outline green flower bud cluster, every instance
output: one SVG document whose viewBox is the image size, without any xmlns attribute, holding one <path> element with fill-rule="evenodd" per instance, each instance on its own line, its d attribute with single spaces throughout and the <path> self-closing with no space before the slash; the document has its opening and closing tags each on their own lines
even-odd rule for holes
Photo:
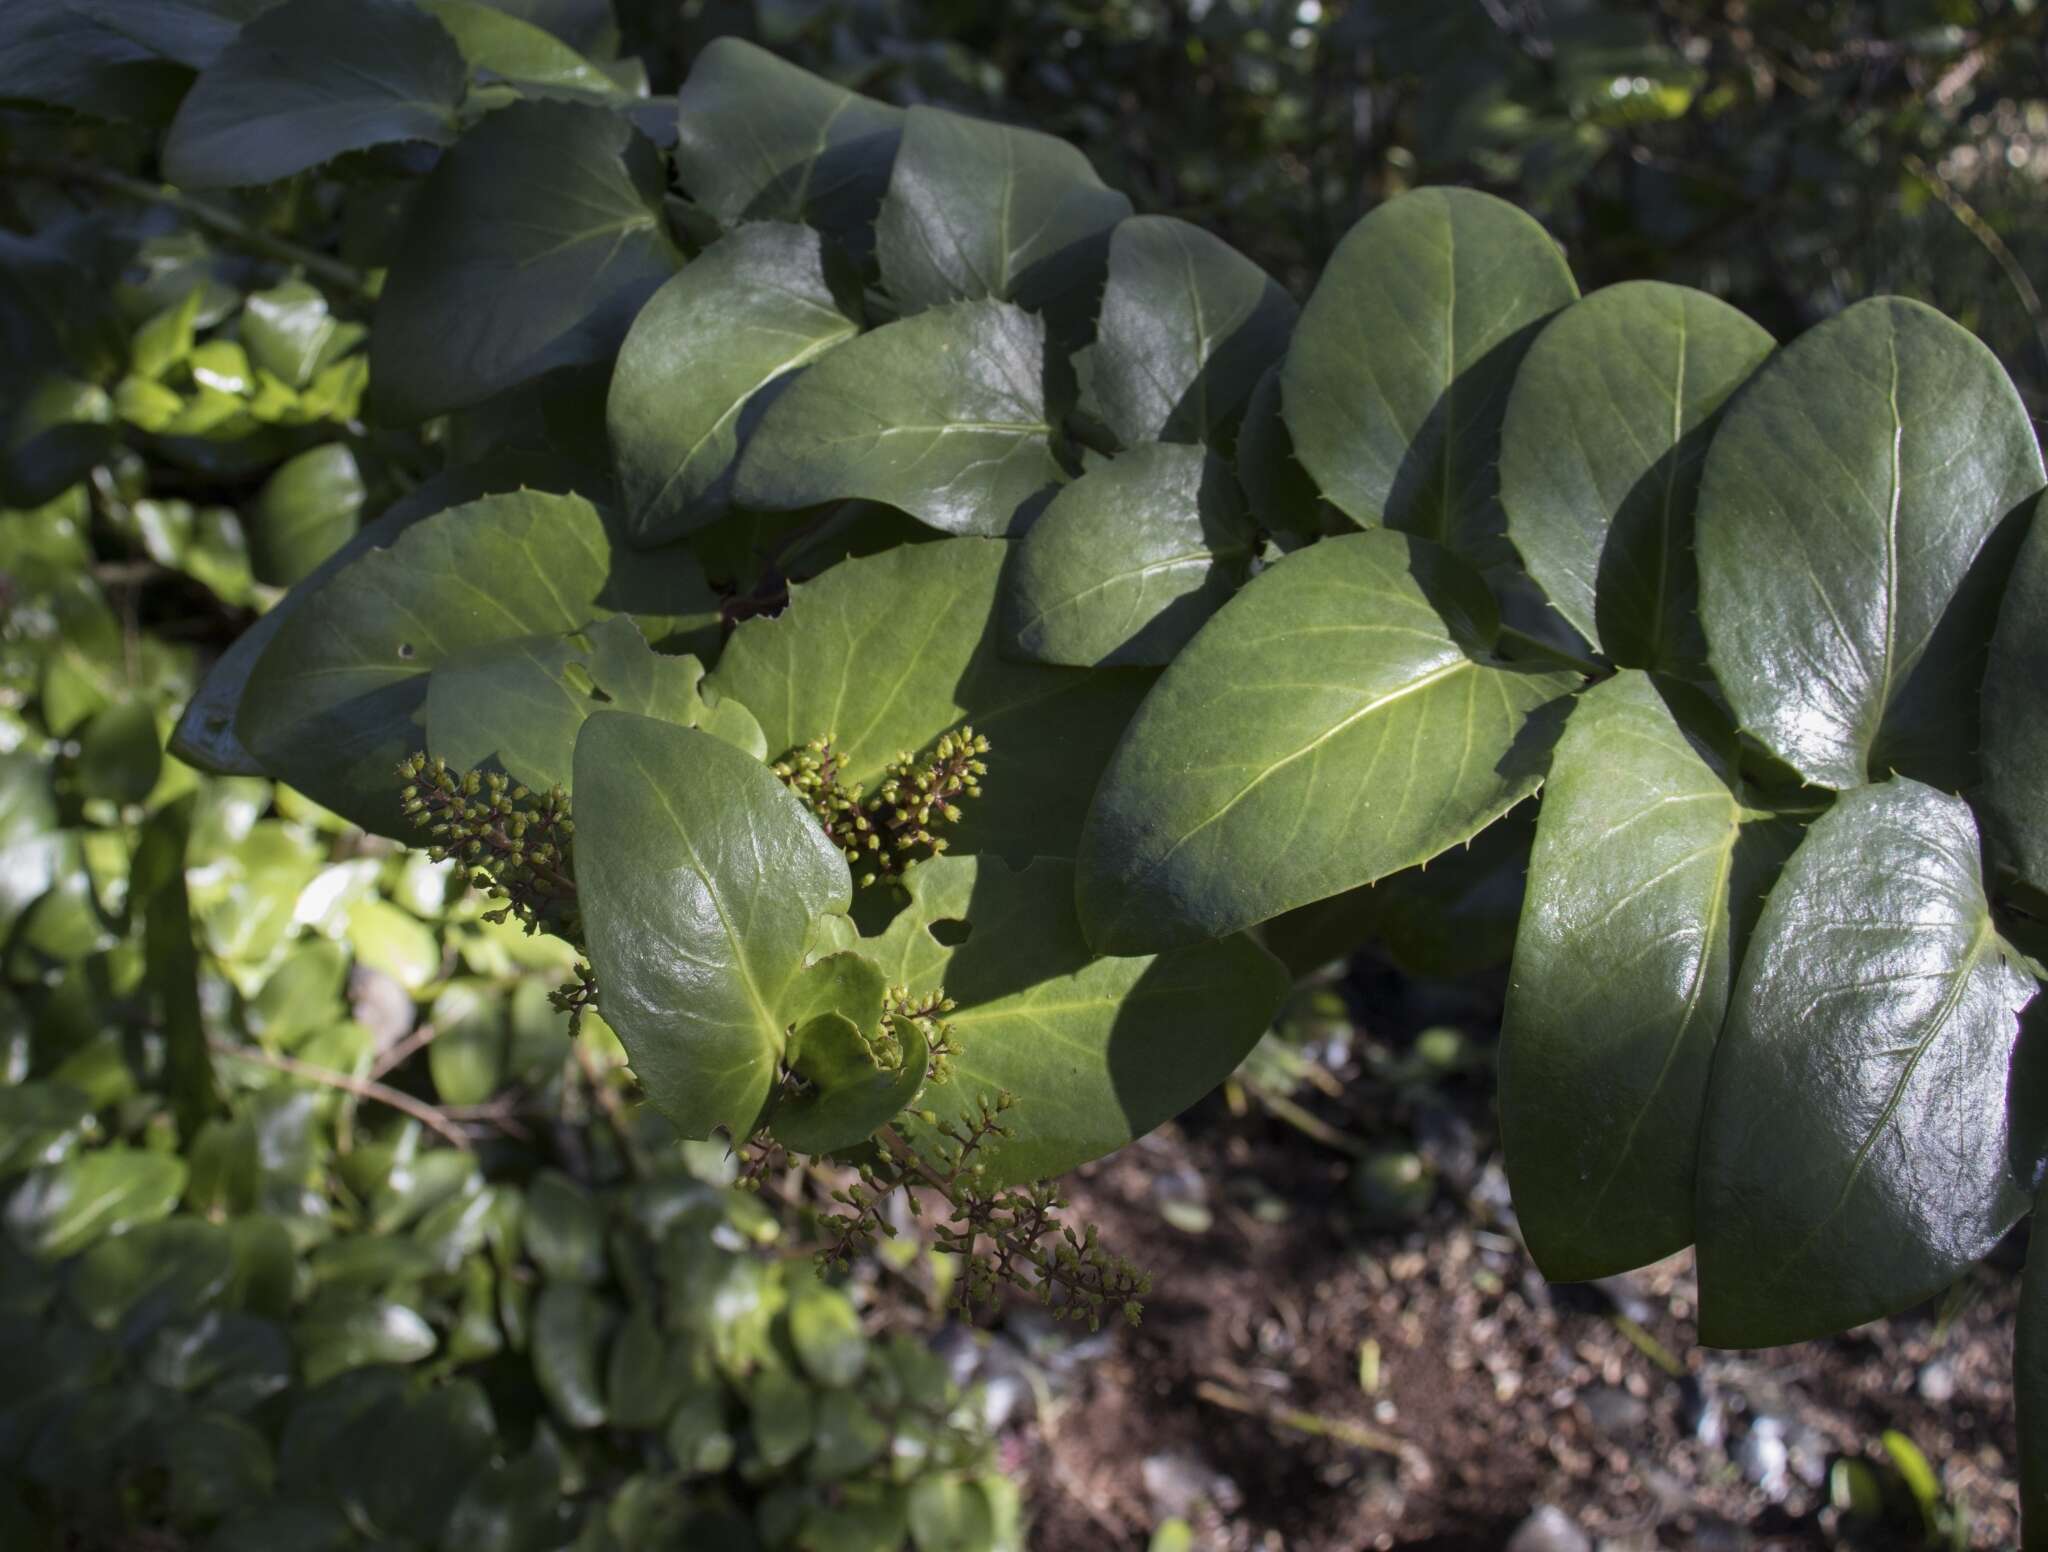
<svg viewBox="0 0 2048 1552">
<path fill-rule="evenodd" d="M 889 987 L 884 996 L 882 1027 L 885 1039 L 894 1042 L 894 1036 L 888 1033 L 893 1018 L 900 1018 L 915 1024 L 924 1037 L 928 1047 L 927 1082 L 944 1083 L 950 1077 L 952 1060 L 959 1052 L 956 1026 L 943 1016 L 955 1010 L 957 1003 L 939 990 L 913 998 L 905 987 Z M 900 1065 L 900 1051 L 878 1053 L 891 1058 L 882 1065 Z"/>
<path fill-rule="evenodd" d="M 415 754 L 399 765 L 402 809 L 426 833 L 434 860 L 454 859 L 471 871 L 471 884 L 506 904 L 484 915 L 493 923 L 517 918 L 529 933 L 546 930 L 575 942 L 581 939 L 571 852 L 574 829 L 568 795 L 559 787 L 540 795 L 498 773 L 452 771 L 444 759 Z"/>
<path fill-rule="evenodd" d="M 900 875 L 912 862 L 944 853 L 949 843 L 934 827 L 957 824 L 963 816 L 958 801 L 979 796 L 990 742 L 968 726 L 942 736 L 929 757 L 920 760 L 901 752 L 871 795 L 862 783 L 848 783 L 831 734 L 815 739 L 775 764 L 773 772 L 807 803 L 846 858 L 862 887 Z"/>
</svg>

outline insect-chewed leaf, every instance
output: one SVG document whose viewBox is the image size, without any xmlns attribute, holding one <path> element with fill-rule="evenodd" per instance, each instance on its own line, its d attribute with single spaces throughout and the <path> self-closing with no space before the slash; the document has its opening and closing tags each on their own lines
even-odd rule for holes
<svg viewBox="0 0 2048 1552">
<path fill-rule="evenodd" d="M 1256 537 L 1227 464 L 1201 447 L 1154 443 L 1133 448 L 1066 485 L 1020 541 L 1005 589 L 1005 643 L 1027 660 L 1083 666 L 1164 665 L 1249 574 Z"/>
<path fill-rule="evenodd" d="M 1733 736 L 1716 743 L 1700 732 L 1714 716 L 1687 703 L 1701 698 L 1631 670 L 1586 692 L 1576 707 L 1551 763 L 1541 807 L 1501 1036 L 1502 1132 L 1518 1217 L 1537 1263 L 1555 1280 L 1583 1280 L 1646 1264 L 1693 1242 L 1696 1160 L 1710 1071 L 1740 953 L 1739 937 L 1771 851 L 1769 829 L 1744 830 L 1749 814 L 1735 789 Z"/>
<path fill-rule="evenodd" d="M 215 663 L 181 715 L 170 741 L 171 751 L 188 764 L 223 775 L 263 775 L 265 770 L 236 735 L 235 722 L 250 674 L 278 631 L 335 573 L 371 548 L 388 548 L 402 531 L 421 519 L 488 494 L 523 487 L 553 492 L 569 489 L 575 477 L 565 468 L 540 466 L 522 458 L 497 467 L 449 470 L 424 482 L 354 534 L 229 646 Z"/>
<path fill-rule="evenodd" d="M 876 223 L 876 254 L 884 287 L 903 314 L 962 300 L 994 299 L 1040 308 L 1059 299 L 1093 274 L 1099 279 L 1103 238 L 1132 210 L 1128 198 L 1104 186 L 1082 153 L 1066 142 L 1037 131 L 993 123 L 925 106 L 914 106 L 906 113 L 902 141 Z"/>
<path fill-rule="evenodd" d="M 652 652 L 632 618 L 613 615 L 572 636 L 538 636 L 474 647 L 445 659 L 430 674 L 425 714 L 426 750 L 460 771 L 483 767 L 502 769 L 512 779 L 538 791 L 571 786 L 574 747 L 580 727 L 591 714 L 607 706 L 707 731 L 760 760 L 767 754 L 763 731 L 739 703 L 702 693 L 703 664 L 692 655 L 665 656 Z"/>
<path fill-rule="evenodd" d="M 721 221 L 768 220 L 807 222 L 862 253 L 872 245 L 871 224 L 885 188 L 903 131 L 904 111 L 855 94 L 786 62 L 758 46 L 735 37 L 719 37 L 700 50 L 677 97 L 679 137 L 676 148 L 677 175 L 687 192 Z"/>
<path fill-rule="evenodd" d="M 165 176 L 180 186 L 196 188 L 272 183 L 353 150 L 393 141 L 420 140 L 446 145 L 453 139 L 467 75 L 462 55 L 442 25 L 406 0 L 287 0 L 252 20 L 202 73 L 180 106 L 163 148 Z"/>
<path fill-rule="evenodd" d="M 1697 502 L 1700 601 L 1711 666 L 1744 728 L 1811 782 L 1841 789 L 1897 771 L 1951 788 L 1970 782 L 1977 739 L 1977 685 L 1993 608 L 1967 581 L 2003 518 L 2044 483 L 2042 461 L 2021 399 L 1991 352 L 1964 329 L 1921 303 L 1890 296 L 1861 302 L 1812 330 L 1769 360 L 1730 408 L 1707 453 Z"/>
<path fill-rule="evenodd" d="M 609 360 L 646 300 L 683 262 L 665 228 L 660 157 L 627 121 L 604 107 L 557 101 L 519 103 L 492 113 L 447 153 L 420 191 L 374 315 L 370 347 L 373 400 L 392 419 L 412 421 L 471 406 L 556 368 Z"/>
<path fill-rule="evenodd" d="M 1340 243 L 1304 309 L 1282 375 L 1284 413 L 1299 458 L 1328 500 L 1361 525 L 1383 524 L 1445 543 L 1482 568 L 1508 558 L 1497 491 L 1501 417 L 1515 370 L 1541 322 L 1576 298 L 1576 285 L 1554 241 L 1532 218 L 1493 196 L 1457 188 L 1428 188 L 1401 195 L 1368 214 Z"/>
<path fill-rule="evenodd" d="M 793 587 L 790 606 L 780 617 L 742 622 L 706 684 L 743 704 L 759 719 L 773 755 L 830 733 L 847 781 L 874 787 L 896 755 L 926 750 L 944 733 L 969 723 L 992 744 L 982 796 L 963 805 L 961 822 L 947 833 L 955 851 L 1000 853 L 1014 859 L 1072 855 L 1097 776 L 1153 676 L 1142 670 L 1083 670 L 1014 663 L 998 652 L 995 618 L 999 585 L 1010 543 L 966 538 L 907 546 L 838 564 L 813 582 Z"/>
<path fill-rule="evenodd" d="M 887 979 L 916 995 L 941 990 L 958 1006 L 943 1017 L 955 1027 L 959 1047 L 946 1082 L 927 1086 L 919 1102 L 947 1121 L 971 1126 L 982 1099 L 1009 1092 L 1017 1103 L 1003 1118 L 1014 1134 L 975 1153 L 989 1187 L 1053 1176 L 1147 1133 L 1190 1105 L 1230 1074 L 1267 1028 L 1287 990 L 1288 978 L 1278 963 L 1245 937 L 1149 957 L 1102 958 L 1089 949 L 1074 915 L 1073 865 L 1042 858 L 1019 872 L 996 858 L 948 857 L 921 863 L 905 877 L 912 901 L 879 937 L 862 940 L 859 951 L 877 961 Z M 937 923 L 956 924 L 944 941 L 932 931 Z"/>
<path fill-rule="evenodd" d="M 1768 898 L 1744 959 L 1713 1068 L 1701 1148 L 1697 1199 L 1702 1339 L 1720 1346 L 1759 1346 L 1805 1339 L 1888 1314 L 1937 1293 L 1998 1241 L 2025 1204 L 2009 1169 L 2008 1072 L 2021 1012 L 2037 986 L 2013 964 L 1993 924 L 1980 878 L 1977 829 L 1965 803 L 1903 777 L 1846 792 L 1809 830 Z"/>
<path fill-rule="evenodd" d="M 847 498 L 863 498 L 900 507 L 933 528 L 952 533 L 1004 534 L 1021 524 L 1029 501 L 1064 477 L 1054 457 L 1043 383 L 1045 333 L 1042 321 L 1005 302 L 965 302 L 883 326 L 834 350 L 812 367 L 768 408 L 741 457 L 733 496 L 740 505 L 763 510 L 790 510 Z"/>
<path fill-rule="evenodd" d="M 1149 441 L 1214 442 L 1226 436 L 1263 373 L 1283 357 L 1299 309 L 1291 297 L 1257 265 L 1199 227 L 1168 217 L 1138 216 L 1123 221 L 1113 231 L 1096 341 L 1078 359 L 1083 386 L 1081 408 L 1106 425 L 1127 448 Z"/>
<path fill-rule="evenodd" d="M 1426 540 L 1379 530 L 1327 540 L 1266 570 L 1218 612 L 1167 670 L 1131 724 L 1106 771 L 1090 812 L 1080 854 L 1080 913 L 1091 942 L 1107 953 L 1142 953 L 1226 934 L 1412 866 L 1468 839 L 1538 788 L 1550 719 L 1534 715 L 1572 687 L 1571 676 L 1521 671 L 1489 660 L 1498 621 L 1483 583 L 1454 556 Z"/>
<path fill-rule="evenodd" d="M 633 539 L 655 545 L 690 533 L 728 514 L 733 473 L 749 409 L 764 406 L 776 381 L 859 332 L 859 325 L 829 283 L 820 235 L 808 228 L 780 222 L 745 226 L 712 246 L 661 288 L 641 311 L 622 347 L 607 403 L 607 422 Z"/>
<path fill-rule="evenodd" d="M 1982 762 L 1984 782 L 1979 800 L 1988 833 L 2000 857 L 2038 895 L 2048 898 L 2048 716 L 2043 716 L 2042 687 L 2048 684 L 2048 495 L 2037 503 L 2001 603 L 1982 689 Z"/>
<path fill-rule="evenodd" d="M 744 1138 L 762 1110 L 797 1011 L 817 1011 L 804 955 L 816 917 L 846 911 L 852 888 L 846 864 L 811 815 L 763 764 L 702 731 L 608 710 L 586 720 L 577 741 L 574 771 L 578 810 L 575 850 L 578 898 L 607 1021 L 617 1033 L 649 1095 L 685 1137 L 704 1137 L 720 1126 Z"/>
<path fill-rule="evenodd" d="M 408 526 L 384 547 L 371 547 L 307 586 L 306 595 L 252 668 L 236 717 L 236 735 L 268 772 L 372 831 L 406 837 L 394 774 L 398 761 L 422 748 L 429 673 L 460 654 L 576 630 L 612 612 L 653 613 L 664 597 L 674 602 L 706 592 L 694 562 L 678 552 L 617 557 L 597 510 L 579 497 L 527 492 L 486 497 Z"/>
<path fill-rule="evenodd" d="M 1509 536 L 1552 603 L 1579 632 L 1617 661 L 1638 667 L 1698 672 L 1706 646 L 1697 621 L 1697 575 L 1691 547 L 1701 459 L 1721 407 L 1775 347 L 1770 334 L 1726 303 L 1688 288 L 1646 281 L 1612 285 L 1567 308 L 1543 328 L 1518 370 L 1503 423 L 1500 482 Z"/>
</svg>

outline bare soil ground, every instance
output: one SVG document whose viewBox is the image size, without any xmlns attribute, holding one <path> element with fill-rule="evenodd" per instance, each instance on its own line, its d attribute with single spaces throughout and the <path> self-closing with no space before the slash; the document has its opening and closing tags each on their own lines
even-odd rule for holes
<svg viewBox="0 0 2048 1552">
<path fill-rule="evenodd" d="M 1452 1022 L 1490 1041 L 1498 988 L 1435 988 L 1366 969 L 1346 986 L 1362 1031 L 1330 1094 L 1297 1094 L 1314 1118 L 1352 1138 L 1410 1140 L 1437 1169 L 1437 1192 L 1419 1218 L 1394 1231 L 1368 1228 L 1348 1186 L 1351 1157 L 1252 1104 L 1213 1099 L 1179 1123 L 1085 1173 L 1070 1192 L 1077 1212 L 1155 1276 L 1144 1325 L 1061 1347 L 1022 1311 L 1011 1315 L 1005 1340 L 1047 1353 L 1041 1403 L 1013 1424 L 1007 1447 L 1029 1479 L 1034 1548 L 1143 1549 L 1162 1518 L 1184 1516 L 1201 1548 L 1339 1552 L 1370 1548 L 1553 1551 L 1926 1546 L 1910 1502 L 1896 1502 L 1886 1524 L 1846 1518 L 1829 1503 L 1829 1467 L 1846 1456 L 1885 1468 L 1880 1435 L 1895 1429 L 1919 1445 L 1967 1516 L 1971 1546 L 2017 1546 L 2010 1355 L 2020 1247 L 2009 1244 L 1938 1303 L 1824 1342 L 1761 1352 L 1703 1350 L 1696 1343 L 1690 1254 L 1600 1285 L 1548 1286 L 1521 1249 L 1499 1167 L 1486 1069 L 1425 1088 L 1372 1080 L 1422 1027 Z"/>
</svg>

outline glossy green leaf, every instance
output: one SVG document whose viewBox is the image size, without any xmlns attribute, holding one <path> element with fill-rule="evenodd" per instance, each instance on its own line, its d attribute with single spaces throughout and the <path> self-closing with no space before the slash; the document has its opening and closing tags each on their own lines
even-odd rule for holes
<svg viewBox="0 0 2048 1552">
<path fill-rule="evenodd" d="M 391 141 L 422 140 L 444 145 L 453 139 L 466 77 L 462 57 L 444 29 L 415 6 L 399 0 L 287 0 L 246 25 L 186 94 L 163 147 L 165 174 L 173 183 L 192 188 L 272 183 L 351 151 Z"/>
<path fill-rule="evenodd" d="M 707 249 L 647 302 L 626 338 L 612 381 L 606 415 L 620 483 L 628 508 L 628 533 L 638 542 L 657 544 L 692 532 L 729 513 L 732 478 L 743 434 L 780 379 L 858 333 L 857 303 L 833 285 L 820 236 L 806 227 L 761 222 L 743 227 Z"/>
<path fill-rule="evenodd" d="M 442 1104 L 456 1106 L 480 1104 L 491 1097 L 505 1077 L 508 1039 L 503 998 L 484 982 L 457 979 L 443 988 L 426 1016 L 435 1033 L 426 1053 L 435 1093 Z"/>
<path fill-rule="evenodd" d="M 760 759 L 766 754 L 760 726 L 741 705 L 702 690 L 703 667 L 693 655 L 666 656 L 653 653 L 631 618 L 613 615 L 570 637 L 536 637 L 472 649 L 446 660 L 432 675 L 426 703 L 427 748 L 459 769 L 481 767 L 505 770 L 515 780 L 539 791 L 570 786 L 576 735 L 587 716 L 608 706 L 704 730 Z"/>
<path fill-rule="evenodd" d="M 1705 292 L 1645 280 L 1607 287 L 1570 306 L 1544 327 L 1517 372 L 1502 427 L 1500 484 L 1509 537 L 1552 604 L 1576 630 L 1618 662 L 1639 667 L 1698 672 L 1706 649 L 1697 618 L 1697 575 L 1691 541 L 1701 462 L 1723 404 L 1775 348 L 1769 332 Z"/>
<path fill-rule="evenodd" d="M 822 1387 L 843 1387 L 853 1384 L 867 1368 L 868 1339 L 862 1329 L 859 1317 L 847 1295 L 835 1289 L 813 1285 L 794 1295 L 788 1313 L 790 1338 L 805 1372 Z"/>
<path fill-rule="evenodd" d="M 1100 270 L 1102 248 L 1111 229 L 1132 211 L 1128 198 L 1104 186 L 1080 150 L 1054 136 L 919 105 L 909 109 L 876 226 L 876 252 L 884 288 L 903 314 L 958 301 L 993 299 L 1040 308 Z"/>
<path fill-rule="evenodd" d="M 588 1191 L 560 1171 L 545 1169 L 536 1173 L 527 1193 L 523 1230 L 526 1251 L 551 1281 L 595 1284 L 604 1272 L 604 1223 L 601 1209 Z"/>
<path fill-rule="evenodd" d="M 356 1368 L 416 1363 L 432 1355 L 437 1345 L 433 1330 L 415 1308 L 395 1300 L 367 1297 L 352 1291 L 340 1290 L 316 1298 L 301 1315 L 293 1330 L 306 1383 L 313 1385 Z"/>
<path fill-rule="evenodd" d="M 803 221 L 861 251 L 872 241 L 868 230 L 887 184 L 905 119 L 902 110 L 867 99 L 788 63 L 752 43 L 730 36 L 714 38 L 698 52 L 677 98 L 679 135 L 675 153 L 679 181 L 695 200 L 728 225 L 745 220 Z"/>
<path fill-rule="evenodd" d="M 303 280 L 288 280 L 273 288 L 248 294 L 239 321 L 240 339 L 253 365 L 295 389 L 308 386 L 321 366 L 331 363 L 339 340 L 344 338 L 343 326 L 333 317 L 323 292 Z"/>
<path fill-rule="evenodd" d="M 949 533 L 1004 534 L 1027 520 L 1026 504 L 1064 476 L 1053 454 L 1044 387 L 1045 331 L 1043 321 L 1007 303 L 967 301 L 889 324 L 837 348 L 817 362 L 767 409 L 740 458 L 732 496 L 740 505 L 764 511 L 792 510 L 850 497 L 898 506 L 932 527 Z"/>
<path fill-rule="evenodd" d="M 397 762 L 422 745 L 429 672 L 457 654 L 534 635 L 573 632 L 609 611 L 682 600 L 701 590 L 691 561 L 677 553 L 626 560 L 616 553 L 597 511 L 580 498 L 524 492 L 483 498 L 404 529 L 388 546 L 368 549 L 328 576 L 281 628 L 250 675 L 237 718 L 237 734 L 268 771 L 365 827 L 395 836 L 411 833 L 398 807 Z"/>
<path fill-rule="evenodd" d="M 1976 690 L 1993 613 L 1965 581 L 2002 519 L 2043 484 L 2042 459 L 2020 398 L 1991 352 L 1964 329 L 1916 301 L 1878 297 L 1852 306 L 1777 353 L 1730 408 L 1707 454 L 1697 506 L 1700 601 L 1712 668 L 1744 728 L 1811 782 L 1841 789 L 1897 771 L 1952 788 L 1970 780 L 1977 737 Z"/>
<path fill-rule="evenodd" d="M 5 1206 L 5 1222 L 10 1233 L 25 1251 L 52 1260 L 77 1253 L 104 1235 L 115 1234 L 163 1218 L 173 1210 L 184 1190 L 187 1165 L 176 1156 L 126 1147 L 112 1146 L 75 1155 L 58 1163 L 33 1170 L 23 1180 Z"/>
<path fill-rule="evenodd" d="M 1020 542 L 1004 586 L 1004 645 L 1024 660 L 1078 666 L 1158 666 L 1165 665 L 1242 583 L 1250 570 L 1257 538 L 1226 463 L 1199 447 L 1155 443 L 1133 448 L 1064 487 Z"/>
<path fill-rule="evenodd" d="M 375 406 L 389 419 L 410 422 L 473 405 L 554 369 L 611 359 L 643 303 L 682 263 L 663 222 L 660 157 L 627 121 L 604 108 L 563 102 L 528 102 L 495 111 L 445 155 L 420 191 L 374 315 L 369 360 Z"/>
<path fill-rule="evenodd" d="M 600 98 L 620 97 L 620 88 L 601 69 L 547 30 L 482 0 L 419 0 L 420 7 L 441 24 L 452 38 L 469 68 L 508 81 Z"/>
<path fill-rule="evenodd" d="M 1275 960 L 1242 936 L 1152 957 L 1101 958 L 1086 944 L 1074 911 L 1074 868 L 1068 863 L 1042 858 L 1019 872 L 998 859 L 949 855 L 916 866 L 905 878 L 911 901 L 880 936 L 859 945 L 893 983 L 916 995 L 941 990 L 958 1005 L 947 1016 L 961 1046 L 946 1083 L 928 1084 L 918 1103 L 957 1125 L 974 1123 L 980 1099 L 1008 1092 L 1016 1102 L 1003 1118 L 1011 1133 L 976 1152 L 990 1186 L 1052 1177 L 1141 1137 L 1192 1104 L 1229 1075 L 1269 1026 L 1290 979 Z"/>
<path fill-rule="evenodd" d="M 968 722 L 992 744 L 982 796 L 963 806 L 963 821 L 948 834 L 956 851 L 996 851 L 1021 862 L 1036 856 L 1072 856 L 1096 778 L 1152 677 L 1139 671 L 1083 671 L 1012 663 L 998 651 L 994 619 L 1007 544 L 965 538 L 904 547 L 840 564 L 813 582 L 792 587 L 790 605 L 778 619 L 745 621 L 735 632 L 708 683 L 743 703 L 760 720 L 773 756 L 829 734 L 844 763 L 845 779 L 872 787 L 898 753 L 924 751 L 943 734 Z"/>
<path fill-rule="evenodd" d="M 1517 367 L 1542 321 L 1577 298 L 1576 285 L 1554 241 L 1534 220 L 1493 196 L 1458 188 L 1426 188 L 1391 199 L 1360 221 L 1336 248 L 1302 314 L 1282 375 L 1284 414 L 1298 456 L 1327 499 L 1361 526 L 1384 524 L 1444 543 L 1482 567 L 1509 559 L 1497 491 L 1501 415 Z"/>
<path fill-rule="evenodd" d="M 602 1352 L 613 1314 L 598 1293 L 578 1283 L 551 1283 L 542 1289 L 535 1307 L 531 1342 L 535 1379 L 559 1418 L 572 1429 L 584 1430 L 599 1427 L 607 1421 Z"/>
<path fill-rule="evenodd" d="M 1134 719 L 1101 779 L 1081 845 L 1079 906 L 1088 939 L 1106 953 L 1142 953 L 1216 937 L 1400 871 L 1468 839 L 1536 789 L 1553 718 L 1537 713 L 1572 687 L 1571 677 L 1498 665 L 1489 657 L 1498 618 L 1480 580 L 1441 547 L 1405 535 L 1373 531 L 1325 541 L 1265 571 L 1215 615 L 1165 673 Z"/>
<path fill-rule="evenodd" d="M 2041 690 L 2048 681 L 2048 515 L 2048 496 L 2035 505 L 2028 532 L 2006 584 L 1981 690 L 1983 787 L 1977 796 L 1986 831 L 1998 850 L 1999 859 L 2036 892 L 2048 897 L 2048 718 L 2042 715 Z"/>
<path fill-rule="evenodd" d="M 1710 1072 L 1740 953 L 1738 935 L 1747 904 L 1761 892 L 1753 867 L 1741 867 L 1747 812 L 1734 784 L 1732 738 L 1716 745 L 1677 715 L 1695 699 L 1631 670 L 1588 691 L 1576 706 L 1552 761 L 1543 797 L 1501 1036 L 1501 1119 L 1517 1218 L 1537 1264 L 1555 1281 L 1585 1280 L 1648 1264 L 1693 1242 L 1695 1166 Z"/>
<path fill-rule="evenodd" d="M 813 1392 L 809 1386 L 786 1369 L 769 1364 L 754 1374 L 746 1390 L 755 1451 L 765 1465 L 773 1468 L 787 1465 L 810 1446 L 813 1424 Z"/>
<path fill-rule="evenodd" d="M 1992 922 L 1979 874 L 1979 836 L 1966 804 L 1904 777 L 1847 792 L 1811 828 L 1767 900 L 1741 969 L 1714 1064 L 1699 1162 L 1698 1227 L 1702 1340 L 1745 1347 L 1801 1340 L 1891 1313 L 1937 1293 L 1997 1242 L 2025 1205 L 2008 1171 L 2007 1078 L 2020 1012 L 2037 988 L 2015 964 Z"/>
<path fill-rule="evenodd" d="M 355 532 L 366 492 L 354 455 L 346 444 L 334 441 L 298 454 L 275 470 L 257 494 L 247 514 L 252 568 L 259 581 L 287 587 L 309 576 Z"/>
<path fill-rule="evenodd" d="M 1169 217 L 1139 216 L 1122 221 L 1111 236 L 1107 276 L 1094 343 L 1076 359 L 1082 386 L 1081 406 L 1129 448 L 1148 441 L 1216 443 L 1226 437 L 1264 372 L 1283 359 L 1299 307 L 1259 266 L 1199 227 Z"/>
<path fill-rule="evenodd" d="M 579 901 L 608 1022 L 618 1034 L 644 1087 L 685 1137 L 703 1137 L 719 1126 L 744 1137 L 767 1097 L 789 1030 L 785 1007 L 799 994 L 813 918 L 846 910 L 852 889 L 845 864 L 813 817 L 764 765 L 704 733 L 624 713 L 603 713 L 585 723 L 575 751 Z"/>
</svg>

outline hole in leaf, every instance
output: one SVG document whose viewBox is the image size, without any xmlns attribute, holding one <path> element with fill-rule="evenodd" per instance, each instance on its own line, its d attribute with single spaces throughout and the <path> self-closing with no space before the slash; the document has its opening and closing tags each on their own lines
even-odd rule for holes
<svg viewBox="0 0 2048 1552">
<path fill-rule="evenodd" d="M 415 646 L 409 642 L 404 642 L 399 645 L 397 653 L 398 657 L 403 660 L 411 660 L 415 655 Z"/>
<path fill-rule="evenodd" d="M 928 928 L 930 935 L 940 944 L 950 947 L 957 947 L 967 942 L 973 932 L 972 923 L 959 919 L 941 919 L 931 923 Z"/>
</svg>

